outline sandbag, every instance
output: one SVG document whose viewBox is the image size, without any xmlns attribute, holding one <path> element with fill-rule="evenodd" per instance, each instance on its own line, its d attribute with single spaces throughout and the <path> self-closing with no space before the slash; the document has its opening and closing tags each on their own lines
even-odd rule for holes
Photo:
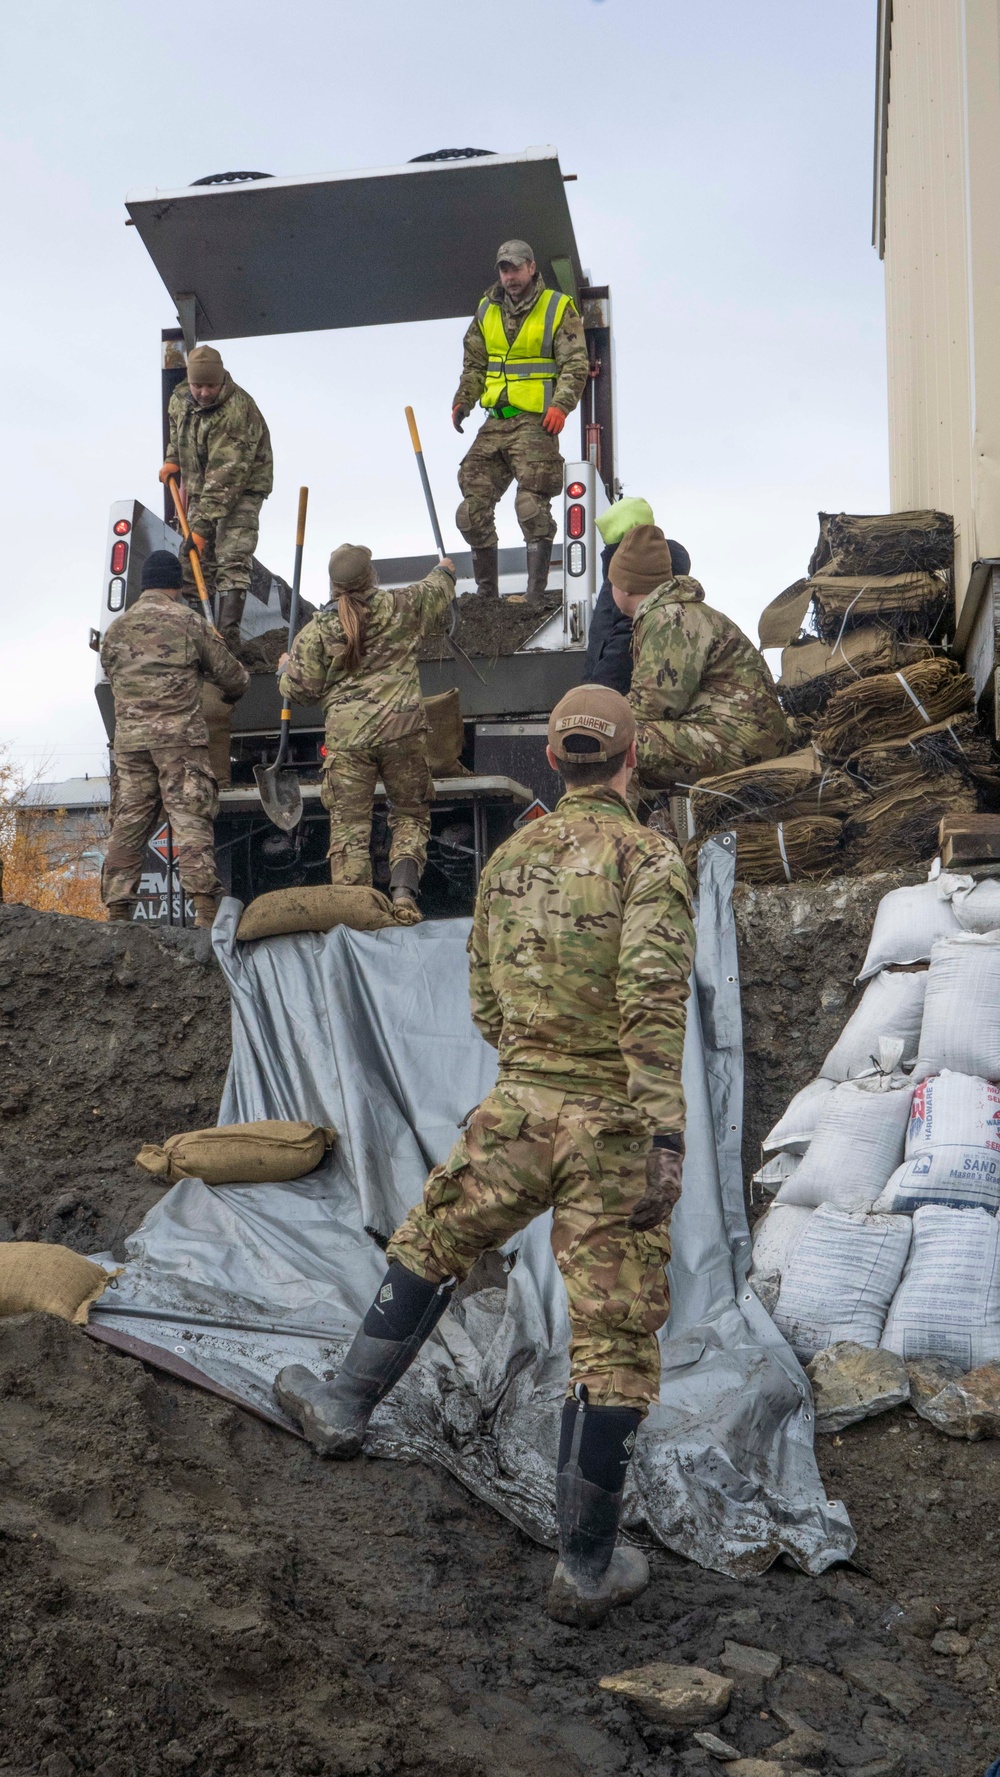
<svg viewBox="0 0 1000 1777">
<path fill-rule="evenodd" d="M 942 893 L 936 880 L 891 891 L 879 903 L 865 960 L 857 979 L 858 984 L 867 981 L 886 967 L 929 962 L 934 942 L 939 938 L 958 933 L 961 929 L 949 898 Z"/>
<path fill-rule="evenodd" d="M 244 909 L 236 934 L 238 940 L 245 942 L 283 934 L 306 931 L 325 932 L 342 925 L 361 931 L 375 931 L 395 925 L 392 904 L 387 896 L 370 887 L 325 884 L 277 890 L 258 896 Z"/>
<path fill-rule="evenodd" d="M 775 1323 L 803 1362 L 830 1345 L 847 1340 L 874 1350 L 879 1345 L 889 1309 L 903 1274 L 912 1236 L 909 1217 L 851 1213 L 825 1203 L 815 1211 L 788 1256 L 774 1315 Z"/>
<path fill-rule="evenodd" d="M 964 931 L 982 935 L 1000 929 L 1000 881 L 988 878 L 977 882 L 972 876 L 943 871 L 937 880 L 939 891 L 948 898 L 959 926 Z"/>
<path fill-rule="evenodd" d="M 928 1202 L 952 1208 L 983 1208 L 995 1214 L 1000 1208 L 1000 1084 L 948 1071 L 917 1085 L 913 1094 L 903 1164 L 893 1175 L 874 1207 L 877 1212 L 910 1213 Z"/>
<path fill-rule="evenodd" d="M 881 1344 L 908 1360 L 926 1356 L 955 1360 L 965 1371 L 1000 1358 L 1000 1222 L 982 1209 L 960 1210 L 926 1205 L 916 1210 L 912 1219 L 913 1238 L 909 1262 L 886 1321 Z"/>
<path fill-rule="evenodd" d="M 773 1204 L 754 1228 L 752 1237 L 753 1271 L 765 1275 L 784 1272 L 790 1255 L 816 1212 L 803 1207 Z"/>
<path fill-rule="evenodd" d="M 459 763 L 464 744 L 464 729 L 458 688 L 453 688 L 422 700 L 427 719 L 426 750 L 428 764 L 433 777 L 464 775 L 466 769 Z"/>
<path fill-rule="evenodd" d="M 770 1157 L 752 1176 L 752 1185 L 758 1187 L 763 1195 L 773 1195 L 786 1178 L 790 1177 L 800 1163 L 801 1155 L 793 1150 L 781 1149 Z M 751 1190 L 751 1202 L 754 1195 Z"/>
<path fill-rule="evenodd" d="M 164 1144 L 146 1144 L 135 1158 L 138 1165 L 148 1172 L 171 1183 L 187 1177 L 199 1178 L 208 1185 L 290 1182 L 314 1170 L 335 1140 L 336 1130 L 306 1122 L 263 1120 L 241 1124 L 225 1125 L 173 1135 Z"/>
<path fill-rule="evenodd" d="M 876 1079 L 845 1082 L 834 1087 L 821 1112 L 816 1131 L 799 1168 L 780 1188 L 775 1201 L 815 1208 L 824 1202 L 852 1212 L 869 1210 L 902 1160 L 912 1092 L 911 1082 Z"/>
<path fill-rule="evenodd" d="M 24 1241 L 0 1242 L 0 1317 L 29 1312 L 45 1312 L 79 1325 L 86 1324 L 90 1305 L 100 1297 L 116 1272 L 110 1272 L 62 1245 Z"/>
<path fill-rule="evenodd" d="M 810 1082 L 795 1094 L 785 1112 L 762 1143 L 762 1151 L 766 1155 L 781 1151 L 804 1153 L 816 1131 L 817 1124 L 827 1097 L 835 1088 L 835 1082 L 822 1078 Z"/>
<path fill-rule="evenodd" d="M 947 1070 L 991 1080 L 1000 1079 L 1000 934 L 984 935 L 964 933 L 937 940 L 933 946 L 928 974 L 915 1080 L 920 1080 Z"/>
<path fill-rule="evenodd" d="M 829 1052 L 821 1068 L 821 1077 L 840 1082 L 851 1079 L 871 1069 L 878 1054 L 880 1038 L 897 1037 L 903 1039 L 902 1066 L 911 1067 L 915 1061 L 919 1045 L 927 972 L 921 971 L 883 971 L 873 978 L 837 1042 Z"/>
</svg>

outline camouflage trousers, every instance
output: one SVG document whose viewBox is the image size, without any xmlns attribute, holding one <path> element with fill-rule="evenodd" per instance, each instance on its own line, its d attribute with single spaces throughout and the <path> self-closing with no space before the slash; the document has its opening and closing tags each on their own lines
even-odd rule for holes
<svg viewBox="0 0 1000 1777">
<path fill-rule="evenodd" d="M 230 647 L 238 642 L 240 625 L 251 576 L 251 565 L 259 534 L 259 518 L 263 497 L 259 494 L 243 494 L 227 515 L 215 523 L 214 532 L 200 558 L 208 595 L 216 602 L 218 628 Z M 185 588 L 197 596 L 189 555 L 182 557 Z M 191 528 L 198 529 L 197 504 L 195 499 Z"/>
<path fill-rule="evenodd" d="M 142 750 L 115 751 L 116 783 L 110 835 L 102 872 L 102 899 L 106 905 L 135 896 L 145 862 L 147 843 L 164 815 L 170 821 L 177 850 L 181 885 L 186 893 L 218 896 L 223 892 L 217 871 L 214 850 L 213 821 L 218 809 L 218 788 L 210 767 L 207 747 L 161 745 Z"/>
<path fill-rule="evenodd" d="M 457 477 L 463 497 L 456 514 L 458 529 L 472 548 L 491 547 L 499 542 L 494 517 L 496 504 L 516 480 L 515 511 L 525 542 L 554 538 L 557 527 L 551 513 L 551 499 L 563 491 L 563 462 L 557 439 L 544 431 L 539 414 L 521 414 L 509 419 L 487 418 L 460 465 Z"/>
<path fill-rule="evenodd" d="M 320 798 L 330 814 L 330 875 L 332 883 L 370 885 L 372 881 L 370 852 L 372 817 L 377 779 L 381 776 L 389 803 L 389 822 L 391 833 L 390 867 L 407 857 L 415 860 L 421 873 L 426 862 L 433 783 L 427 762 L 425 733 L 421 731 L 366 748 L 340 746 L 329 739 Z"/>
<path fill-rule="evenodd" d="M 675 785 L 686 786 L 703 777 L 718 775 L 780 754 L 783 749 L 773 732 L 773 722 L 765 726 L 750 719 L 740 720 L 713 713 L 711 722 L 685 719 L 637 722 L 637 770 L 633 781 L 640 797 L 653 792 L 672 791 Z"/>
<path fill-rule="evenodd" d="M 422 1200 L 392 1237 L 387 1256 L 424 1278 L 465 1277 L 480 1254 L 498 1248 L 538 1215 L 553 1209 L 552 1248 L 566 1287 L 571 1331 L 571 1385 L 585 1383 L 594 1404 L 646 1408 L 658 1398 L 660 1366 L 657 1333 L 669 1314 L 669 1294 L 665 1268 L 670 1256 L 669 1232 L 663 1227 L 641 1233 L 628 1227 L 628 1217 L 644 1190 L 648 1134 L 632 1107 L 519 1082 L 500 1082 L 472 1115 L 447 1161 L 429 1174 Z"/>
</svg>

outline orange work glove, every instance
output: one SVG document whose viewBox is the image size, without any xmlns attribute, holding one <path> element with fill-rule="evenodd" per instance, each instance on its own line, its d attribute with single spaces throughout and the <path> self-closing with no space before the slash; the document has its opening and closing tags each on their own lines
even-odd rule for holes
<svg viewBox="0 0 1000 1777">
<path fill-rule="evenodd" d="M 180 473 L 180 466 L 175 463 L 166 461 L 159 472 L 159 480 L 161 484 L 165 485 L 171 477 L 179 477 Z"/>
<path fill-rule="evenodd" d="M 556 406 L 550 406 L 546 411 L 542 420 L 543 428 L 549 435 L 556 436 L 561 433 L 566 421 L 566 414 Z"/>
</svg>

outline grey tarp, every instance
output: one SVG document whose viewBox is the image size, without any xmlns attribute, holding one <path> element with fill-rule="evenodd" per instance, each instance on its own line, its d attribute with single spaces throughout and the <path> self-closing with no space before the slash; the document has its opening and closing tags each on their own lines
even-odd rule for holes
<svg viewBox="0 0 1000 1777">
<path fill-rule="evenodd" d="M 344 929 L 236 944 L 239 903 L 229 900 L 217 919 L 213 941 L 233 998 L 233 1056 L 219 1121 L 301 1117 L 336 1125 L 340 1137 L 328 1165 L 295 1185 L 215 1187 L 187 1179 L 168 1192 L 127 1243 L 127 1268 L 92 1314 L 93 1331 L 232 1396 L 282 1424 L 269 1384 L 282 1365 L 301 1360 L 320 1373 L 335 1366 L 384 1269 L 383 1255 L 366 1228 L 388 1235 L 419 1196 L 427 1170 L 448 1153 L 461 1119 L 490 1089 L 497 1061 L 470 1023 L 465 920 L 363 934 Z M 706 1566 L 734 1575 L 764 1569 L 784 1550 L 813 1573 L 850 1554 L 856 1541 L 843 1506 L 826 1500 L 813 1457 L 811 1394 L 802 1370 L 745 1282 L 750 1250 L 740 1167 L 742 1044 L 729 840 L 723 837 L 701 848 L 696 974 L 683 1063 L 688 1113 L 683 1199 L 673 1221 L 672 1314 L 664 1336 L 662 1396 L 641 1429 L 625 1523 Z M 449 1310 L 420 1358 L 372 1420 L 371 1454 L 436 1460 L 540 1542 L 554 1542 L 554 1465 L 559 1414 L 568 1376 L 566 1297 L 542 1218 L 509 1244 L 507 1277 L 497 1267 Z"/>
</svg>

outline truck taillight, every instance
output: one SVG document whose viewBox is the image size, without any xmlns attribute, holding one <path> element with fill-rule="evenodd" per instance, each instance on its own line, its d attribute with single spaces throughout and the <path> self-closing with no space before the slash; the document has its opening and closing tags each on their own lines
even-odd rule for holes
<svg viewBox="0 0 1000 1777">
<path fill-rule="evenodd" d="M 111 554 L 111 573 L 116 576 L 124 574 L 128 558 L 128 544 L 123 540 L 119 540 L 114 544 Z"/>
<path fill-rule="evenodd" d="M 574 481 L 568 485 L 566 491 L 567 497 L 573 500 L 579 500 L 583 498 L 586 491 L 585 486 L 582 482 Z"/>
<path fill-rule="evenodd" d="M 586 567 L 586 548 L 584 542 L 572 542 L 569 546 L 567 553 L 567 564 L 569 575 L 576 577 L 582 575 Z"/>
<path fill-rule="evenodd" d="M 120 519 L 114 524 L 113 528 L 114 536 L 123 537 L 129 534 L 131 527 L 130 521 L 124 519 Z"/>
<path fill-rule="evenodd" d="M 574 504 L 569 506 L 567 514 L 567 531 L 570 538 L 575 539 L 581 538 L 584 534 L 586 525 L 586 517 L 585 508 L 580 504 Z"/>
<path fill-rule="evenodd" d="M 108 591 L 108 609 L 113 612 L 118 612 L 124 608 L 126 588 L 125 580 L 120 577 L 115 577 L 110 581 Z"/>
</svg>

